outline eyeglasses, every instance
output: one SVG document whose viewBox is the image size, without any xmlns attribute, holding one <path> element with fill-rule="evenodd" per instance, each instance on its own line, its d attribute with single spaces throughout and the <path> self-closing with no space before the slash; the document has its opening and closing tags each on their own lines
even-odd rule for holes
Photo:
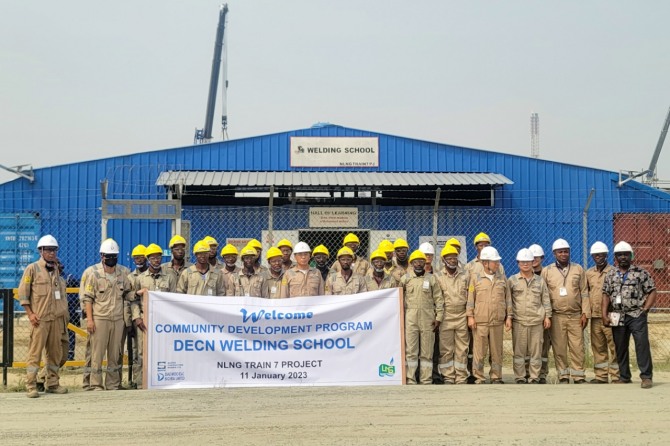
<svg viewBox="0 0 670 446">
<path fill-rule="evenodd" d="M 105 254 L 102 256 L 106 259 L 114 259 L 118 258 L 118 255 L 116 254 Z"/>
<path fill-rule="evenodd" d="M 56 252 L 58 251 L 58 247 L 42 247 L 41 249 L 45 252 Z"/>
</svg>

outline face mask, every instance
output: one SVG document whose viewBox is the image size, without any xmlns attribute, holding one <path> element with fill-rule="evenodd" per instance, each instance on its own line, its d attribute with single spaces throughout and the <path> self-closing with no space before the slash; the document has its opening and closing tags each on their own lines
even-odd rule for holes
<svg viewBox="0 0 670 446">
<path fill-rule="evenodd" d="M 118 258 L 116 257 L 112 258 L 105 258 L 104 260 L 104 264 L 109 267 L 115 267 L 118 261 Z"/>
<path fill-rule="evenodd" d="M 375 272 L 380 273 L 384 272 L 384 269 L 382 268 L 374 268 L 374 270 Z"/>
</svg>

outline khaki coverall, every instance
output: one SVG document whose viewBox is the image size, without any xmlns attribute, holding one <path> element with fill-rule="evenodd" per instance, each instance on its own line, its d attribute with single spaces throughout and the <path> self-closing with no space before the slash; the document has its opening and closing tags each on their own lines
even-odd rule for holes
<svg viewBox="0 0 670 446">
<path fill-rule="evenodd" d="M 392 266 L 388 268 L 385 269 L 387 273 L 391 274 L 399 283 L 402 276 L 408 271 L 402 265 L 398 264 L 397 259 L 394 257 L 392 260 Z M 410 268 L 409 266 L 408 264 L 408 268 Z"/>
<path fill-rule="evenodd" d="M 555 362 L 559 379 L 568 379 L 572 376 L 573 380 L 580 381 L 585 380 L 584 361 L 584 345 L 580 320 L 583 313 L 589 319 L 591 312 L 586 276 L 582 266 L 571 262 L 567 268 L 560 270 L 555 263 L 543 269 L 542 278 L 546 281 L 552 306 L 552 324 L 550 333 Z M 568 348 L 571 356 L 568 364 Z M 565 295 L 561 296 L 561 289 L 564 289 Z"/>
<path fill-rule="evenodd" d="M 367 288 L 365 277 L 354 272 L 350 276 L 348 281 L 343 277 L 341 271 L 338 272 L 331 273 L 327 279 L 325 285 L 325 295 L 351 295 L 366 292 Z"/>
<path fill-rule="evenodd" d="M 544 318 L 552 318 L 552 312 L 548 289 L 545 282 L 541 277 L 534 274 L 530 280 L 525 279 L 521 274 L 516 274 L 508 279 L 507 286 L 512 302 L 513 330 L 513 371 L 517 381 L 526 379 L 526 361 L 529 365 L 528 374 L 530 380 L 539 380 L 540 371 L 542 364 L 542 349 L 544 333 Z"/>
<path fill-rule="evenodd" d="M 182 272 L 178 281 L 176 291 L 178 293 L 193 295 L 222 296 L 227 296 L 227 285 L 224 280 L 224 275 L 221 269 L 210 266 L 206 273 L 202 274 L 197 270 L 194 264 Z"/>
<path fill-rule="evenodd" d="M 468 317 L 474 317 L 476 328 L 472 330 L 473 340 L 473 359 L 472 372 L 477 384 L 487 382 L 484 373 L 484 361 L 490 350 L 491 363 L 489 375 L 492 382 L 502 380 L 503 346 L 504 323 L 507 317 L 511 315 L 511 301 L 506 284 L 506 277 L 499 268 L 491 281 L 484 273 L 482 267 L 482 273 L 471 273 L 469 278 L 468 299 L 466 313 Z"/>
<path fill-rule="evenodd" d="M 68 303 L 65 282 L 60 276 L 58 268 L 54 268 L 51 274 L 46 268 L 46 262 L 41 258 L 37 261 L 27 266 L 21 279 L 18 290 L 20 305 L 30 305 L 31 309 L 39 319 L 39 325 L 31 328 L 27 364 L 26 387 L 29 392 L 36 389 L 36 384 L 42 352 L 46 349 L 46 388 L 55 388 L 59 386 L 59 369 L 63 362 L 63 335 L 67 340 L 67 322 L 69 318 Z"/>
<path fill-rule="evenodd" d="M 351 266 L 351 270 L 356 274 L 361 276 L 365 276 L 371 268 L 370 263 L 366 259 L 362 257 L 356 256 Z M 331 268 L 331 272 L 341 272 L 341 267 L 340 262 L 336 261 Z"/>
<path fill-rule="evenodd" d="M 247 275 L 242 268 L 241 270 L 229 276 L 234 288 L 234 296 L 251 297 L 260 297 L 267 298 L 263 294 L 263 285 L 265 278 L 265 273 L 261 273 L 260 271 L 256 271 L 251 275 Z"/>
<path fill-rule="evenodd" d="M 310 296 L 321 296 L 325 295 L 325 288 L 323 279 L 320 271 L 311 267 L 307 270 L 302 271 L 296 266 L 284 272 L 283 278 L 281 282 L 280 291 L 280 298 L 286 298 Z"/>
<path fill-rule="evenodd" d="M 599 381 L 608 382 L 608 371 L 612 381 L 619 380 L 619 369 L 611 327 L 605 327 L 602 322 L 602 301 L 603 295 L 602 290 L 605 277 L 612 267 L 609 263 L 600 273 L 595 266 L 587 270 L 586 274 L 589 291 L 589 299 L 591 306 L 591 318 L 590 333 L 591 345 L 593 356 L 595 378 Z"/>
<path fill-rule="evenodd" d="M 128 332 L 133 323 L 133 319 L 131 313 L 130 302 L 126 301 L 124 303 L 124 321 L 125 329 L 122 336 L 121 347 L 119 355 L 118 364 L 122 366 L 119 369 L 119 382 L 123 383 L 123 359 L 124 349 L 126 348 Z M 137 268 L 128 275 L 132 290 L 140 290 L 136 288 L 137 280 L 142 273 Z M 135 341 L 132 345 L 132 352 L 128 352 L 128 360 L 130 364 L 138 354 L 138 345 L 139 339 L 136 335 Z M 133 374 L 135 377 L 135 369 L 133 369 Z M 135 380 L 133 381 L 136 383 L 139 381 Z"/>
<path fill-rule="evenodd" d="M 275 299 L 280 298 L 281 285 L 284 275 L 284 271 L 283 269 L 278 277 L 274 277 L 271 272 L 268 272 L 264 279 L 262 297 L 266 298 Z"/>
<path fill-rule="evenodd" d="M 376 280 L 373 275 L 373 269 L 371 268 L 369 272 L 365 277 L 366 285 L 368 291 L 373 291 L 383 289 L 387 289 L 392 288 L 399 287 L 398 281 L 389 273 L 385 272 L 383 277 L 378 284 Z"/>
<path fill-rule="evenodd" d="M 459 268 L 452 277 L 444 267 L 436 277 L 442 291 L 444 300 L 444 317 L 440 326 L 439 341 L 440 360 L 438 366 L 439 371 L 443 378 L 445 383 L 456 384 L 463 384 L 467 382 L 468 374 L 467 368 L 469 341 L 470 335 L 468 330 L 466 312 L 468 292 L 468 283 L 469 277 L 465 271 Z"/>
<path fill-rule="evenodd" d="M 233 271 L 228 271 L 226 267 L 220 268 L 224 276 L 224 282 L 226 285 L 226 296 L 235 296 L 235 281 L 232 276 L 242 270 L 242 268 L 236 265 Z"/>
<path fill-rule="evenodd" d="M 406 376 L 407 384 L 416 384 L 416 372 L 419 367 L 419 375 L 421 384 L 432 384 L 433 356 L 435 337 L 432 325 L 434 321 L 443 321 L 444 302 L 441 288 L 434 275 L 425 272 L 423 276 L 416 276 L 415 271 L 411 270 L 401 277 L 400 284 L 404 291 L 403 295 L 405 315 L 405 336 Z"/>
<path fill-rule="evenodd" d="M 105 273 L 102 263 L 91 266 L 85 274 L 88 276 L 83 295 L 83 304 L 92 303 L 92 315 L 87 315 L 88 318 L 93 318 L 96 328 L 94 333 L 89 335 L 91 347 L 90 389 L 115 390 L 120 387 L 119 370 L 123 365 L 118 363 L 119 353 L 122 347 L 121 343 L 122 335 L 125 328 L 124 319 L 124 301 L 136 300 L 137 297 L 129 281 L 127 268 L 115 268 L 114 272 L 109 275 Z M 106 355 L 107 363 L 106 376 L 103 385 L 102 368 L 102 362 Z"/>
<path fill-rule="evenodd" d="M 171 274 L 173 277 L 174 275 L 175 283 L 178 282 L 181 273 L 189 267 L 193 265 L 193 264 L 185 260 L 184 259 L 184 264 L 176 269 L 173 266 L 172 261 L 166 262 L 161 264 L 161 268 L 164 274 Z"/>
</svg>

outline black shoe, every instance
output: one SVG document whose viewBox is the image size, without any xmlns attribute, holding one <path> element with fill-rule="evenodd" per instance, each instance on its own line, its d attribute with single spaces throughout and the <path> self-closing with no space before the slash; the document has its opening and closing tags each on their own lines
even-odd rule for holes
<svg viewBox="0 0 670 446">
<path fill-rule="evenodd" d="M 541 384 L 547 384 L 546 378 L 539 378 L 538 383 Z"/>
<path fill-rule="evenodd" d="M 541 383 L 540 380 L 534 379 L 533 379 L 528 382 L 530 384 L 539 384 Z M 546 385 L 546 380 L 545 383 Z"/>
<path fill-rule="evenodd" d="M 586 383 L 586 380 L 585 379 L 582 379 L 578 380 L 573 380 L 573 383 L 576 384 L 582 384 Z"/>
<path fill-rule="evenodd" d="M 596 379 L 592 379 L 588 382 L 591 384 L 608 384 L 608 381 L 605 381 Z"/>
<path fill-rule="evenodd" d="M 524 379 L 518 379 L 514 382 L 517 384 L 525 384 L 528 382 Z"/>
<path fill-rule="evenodd" d="M 559 381 L 560 384 L 569 384 L 570 380 L 567 378 L 561 378 Z"/>
<path fill-rule="evenodd" d="M 476 378 L 475 377 L 471 375 L 472 376 L 468 376 L 467 380 L 467 384 L 475 384 L 476 380 Z"/>
<path fill-rule="evenodd" d="M 36 385 L 36 390 L 39 392 L 45 392 L 45 387 L 44 383 L 40 382 L 37 382 Z"/>
<path fill-rule="evenodd" d="M 493 380 L 492 379 L 491 384 L 504 384 L 503 380 L 499 379 L 495 379 L 497 380 Z"/>
</svg>

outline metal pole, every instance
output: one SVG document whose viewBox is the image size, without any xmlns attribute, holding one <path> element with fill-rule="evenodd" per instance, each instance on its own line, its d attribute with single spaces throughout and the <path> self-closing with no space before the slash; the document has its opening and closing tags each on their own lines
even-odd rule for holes
<svg viewBox="0 0 670 446">
<path fill-rule="evenodd" d="M 587 267 L 588 259 L 587 255 L 588 251 L 588 213 L 593 196 L 595 192 L 595 188 L 592 188 L 587 199 L 587 201 L 583 211 L 583 257 L 583 268 L 586 269 Z"/>
<path fill-rule="evenodd" d="M 434 208 L 433 219 L 433 245 L 436 250 L 438 245 L 437 241 L 438 231 L 438 214 L 439 204 L 441 192 L 441 188 L 437 188 L 436 193 Z M 434 256 L 434 260 L 438 256 Z"/>
<path fill-rule="evenodd" d="M 270 185 L 269 201 L 268 224 L 268 230 L 269 242 L 272 247 L 274 245 L 273 230 L 273 207 L 274 189 L 274 185 Z"/>
</svg>

